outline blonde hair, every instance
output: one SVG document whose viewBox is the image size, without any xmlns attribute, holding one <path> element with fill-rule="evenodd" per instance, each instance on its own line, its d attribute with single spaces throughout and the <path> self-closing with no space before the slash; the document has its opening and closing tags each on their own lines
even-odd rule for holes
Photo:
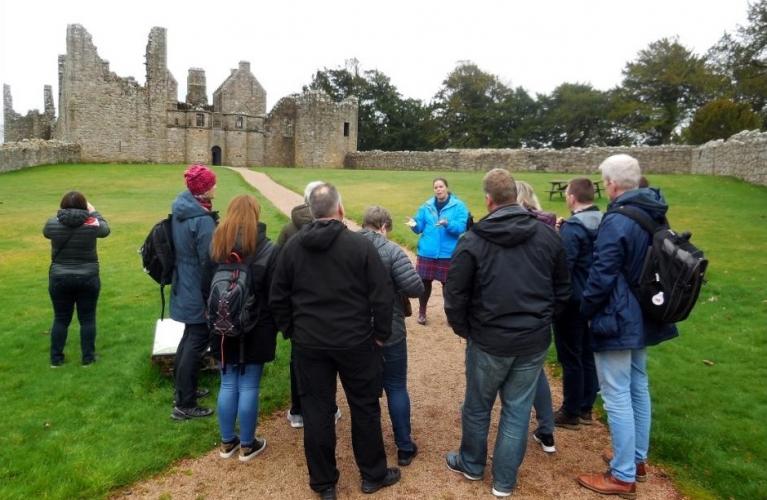
<svg viewBox="0 0 767 500">
<path fill-rule="evenodd" d="M 226 215 L 213 234 L 211 246 L 211 261 L 219 263 L 225 262 L 236 248 L 240 256 L 244 258 L 255 254 L 257 245 L 258 229 L 261 208 L 256 198 L 250 195 L 239 195 L 232 199 L 228 206 Z"/>
<path fill-rule="evenodd" d="M 524 207 L 528 209 L 533 209 L 541 211 L 542 209 L 540 202 L 531 185 L 524 181 L 515 181 L 517 190 L 517 202 Z"/>
</svg>

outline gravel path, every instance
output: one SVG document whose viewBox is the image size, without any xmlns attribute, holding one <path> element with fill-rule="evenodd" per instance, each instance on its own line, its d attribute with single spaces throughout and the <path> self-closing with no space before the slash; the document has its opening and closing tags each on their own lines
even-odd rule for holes
<svg viewBox="0 0 767 500">
<path fill-rule="evenodd" d="M 419 326 L 413 317 L 407 319 L 409 351 L 409 389 L 412 401 L 413 436 L 419 446 L 419 455 L 410 466 L 403 468 L 401 482 L 374 495 L 381 499 L 428 498 L 452 499 L 492 497 L 489 466 L 482 481 L 472 482 L 448 470 L 444 462 L 444 453 L 457 447 L 460 440 L 460 406 L 464 389 L 464 342 L 452 333 L 445 321 L 441 288 L 437 283 L 429 305 L 427 326 Z M 268 443 L 264 454 L 247 463 L 240 463 L 235 459 L 221 460 L 217 448 L 199 459 L 181 460 L 161 475 L 116 492 L 112 497 L 151 498 L 261 498 L 298 499 L 317 498 L 309 487 L 302 442 L 302 431 L 289 427 L 283 410 L 271 415 L 261 415 L 258 434 L 266 438 Z M 576 474 L 606 469 L 599 455 L 609 446 L 609 435 L 604 425 L 597 423 L 577 431 L 556 430 L 556 454 L 546 455 L 530 437 L 525 459 L 520 470 L 518 486 L 512 498 L 537 499 L 595 499 L 604 497 L 579 487 L 575 481 Z M 337 456 L 340 478 L 338 488 L 339 498 L 371 498 L 360 492 L 360 480 L 351 449 L 349 412 L 339 384 L 339 403 L 343 416 L 337 426 L 338 435 Z M 246 169 L 233 168 L 283 212 L 289 214 L 291 208 L 302 201 L 300 196 L 271 181 L 266 175 Z M 656 467 L 649 467 L 649 481 L 638 485 L 638 497 L 644 499 L 669 499 L 682 498 L 664 472 Z M 382 421 L 389 464 L 396 464 L 396 451 L 384 399 L 382 403 Z M 561 403 L 561 380 L 551 379 L 555 409 Z M 499 409 L 496 403 L 489 444 L 492 451 Z"/>
</svg>

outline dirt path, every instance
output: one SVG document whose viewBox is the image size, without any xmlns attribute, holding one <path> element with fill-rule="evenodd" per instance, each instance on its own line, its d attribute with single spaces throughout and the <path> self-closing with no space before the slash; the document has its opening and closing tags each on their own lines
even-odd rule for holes
<svg viewBox="0 0 767 500">
<path fill-rule="evenodd" d="M 402 482 L 374 494 L 379 499 L 422 498 L 456 499 L 481 497 L 492 498 L 489 466 L 483 481 L 471 482 L 447 469 L 444 462 L 444 452 L 456 449 L 460 441 L 460 406 L 464 389 L 464 344 L 449 328 L 444 317 L 441 286 L 435 285 L 428 312 L 427 326 L 419 326 L 413 317 L 407 319 L 409 351 L 409 389 L 412 401 L 413 436 L 419 446 L 419 455 L 410 466 L 402 468 Z M 302 431 L 289 427 L 283 410 L 272 415 L 261 415 L 257 434 L 266 438 L 269 444 L 263 455 L 248 463 L 219 459 L 217 449 L 198 459 L 180 461 L 163 474 L 117 492 L 116 497 L 165 498 L 255 498 L 304 499 L 316 497 L 309 487 L 302 443 Z M 606 469 L 599 454 L 610 445 L 606 427 L 598 423 L 578 431 L 556 430 L 557 453 L 546 455 L 530 437 L 514 498 L 538 499 L 547 498 L 605 498 L 578 486 L 573 478 L 581 472 L 601 471 Z M 360 480 L 351 449 L 349 412 L 339 386 L 339 405 L 344 415 L 338 424 L 337 460 L 341 474 L 338 488 L 339 498 L 371 498 L 360 493 Z M 291 208 L 301 202 L 302 197 L 272 182 L 266 175 L 245 169 L 232 169 L 238 172 L 283 212 L 289 213 Z M 649 481 L 638 486 L 639 499 L 665 499 L 680 498 L 667 476 L 656 467 L 650 467 Z M 396 464 L 396 451 L 384 399 L 382 403 L 384 438 L 390 464 Z M 561 401 L 561 383 L 559 379 L 551 379 L 555 409 Z M 490 438 L 491 453 L 499 411 L 496 404 Z"/>
</svg>

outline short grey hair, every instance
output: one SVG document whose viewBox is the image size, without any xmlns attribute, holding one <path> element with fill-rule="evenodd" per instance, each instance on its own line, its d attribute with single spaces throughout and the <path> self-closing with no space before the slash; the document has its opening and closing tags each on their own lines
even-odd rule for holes
<svg viewBox="0 0 767 500">
<path fill-rule="evenodd" d="M 308 204 L 311 193 L 315 188 L 324 183 L 323 182 L 323 181 L 316 180 L 318 181 L 313 181 L 308 183 L 305 188 L 304 193 L 304 201 Z"/>
<path fill-rule="evenodd" d="M 363 217 L 363 227 L 375 230 L 379 230 L 384 227 L 387 231 L 391 231 L 393 227 L 393 223 L 391 215 L 388 210 L 378 205 L 374 205 L 367 208 Z"/>
<path fill-rule="evenodd" d="M 316 219 L 334 217 L 338 212 L 341 201 L 340 195 L 335 187 L 329 183 L 322 182 L 311 191 L 308 204 L 313 218 Z"/>
<path fill-rule="evenodd" d="M 637 189 L 642 175 L 639 163 L 636 159 L 626 154 L 618 154 L 609 157 L 602 162 L 599 167 L 603 177 L 607 181 L 613 181 L 621 190 L 628 190 Z"/>
</svg>

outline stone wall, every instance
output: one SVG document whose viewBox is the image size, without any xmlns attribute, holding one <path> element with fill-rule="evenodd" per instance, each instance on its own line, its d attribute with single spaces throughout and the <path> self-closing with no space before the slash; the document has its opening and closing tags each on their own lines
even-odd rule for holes
<svg viewBox="0 0 767 500">
<path fill-rule="evenodd" d="M 743 131 L 725 140 L 712 141 L 698 148 L 693 152 L 691 172 L 698 174 L 732 176 L 742 179 L 748 182 L 767 186 L 767 133 L 756 131 Z"/>
<path fill-rule="evenodd" d="M 357 150 L 358 100 L 353 97 L 338 103 L 321 91 L 308 91 L 297 97 L 294 150 L 294 164 L 298 166 L 311 167 L 328 167 L 344 165 L 346 154 Z"/>
<path fill-rule="evenodd" d="M 10 85 L 3 84 L 3 117 L 4 121 L 3 142 L 15 142 L 24 139 L 42 139 L 47 140 L 52 137 L 52 128 L 55 122 L 55 111 L 53 105 L 52 89 L 50 85 L 44 85 L 44 112 L 40 114 L 39 110 L 32 110 L 23 116 L 14 111 Z"/>
<path fill-rule="evenodd" d="M 39 165 L 66 163 L 77 163 L 81 161 L 81 150 L 79 145 L 52 140 L 47 141 L 39 139 L 32 139 L 0 145 L 0 173 Z"/>
<path fill-rule="evenodd" d="M 620 153 L 630 154 L 639 160 L 645 173 L 689 173 L 691 169 L 691 157 L 695 148 L 691 146 L 662 146 L 654 147 L 644 146 L 642 147 L 613 147 L 569 148 L 560 150 L 546 149 L 451 149 L 423 152 L 400 151 L 396 152 L 372 151 L 347 153 L 344 164 L 346 168 L 382 169 L 391 170 L 467 170 L 484 171 L 497 167 L 506 168 L 512 171 L 537 171 L 571 173 L 589 173 L 596 172 L 599 164 L 608 156 Z"/>
</svg>

